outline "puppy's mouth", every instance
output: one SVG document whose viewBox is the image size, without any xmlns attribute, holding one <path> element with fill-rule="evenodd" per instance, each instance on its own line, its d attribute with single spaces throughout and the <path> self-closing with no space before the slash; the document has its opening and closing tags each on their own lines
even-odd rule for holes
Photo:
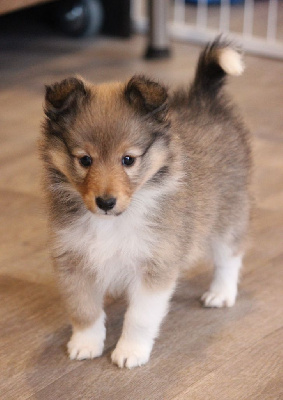
<svg viewBox="0 0 283 400">
<path fill-rule="evenodd" d="M 106 218 L 117 217 L 123 214 L 124 211 L 109 210 L 107 211 L 99 210 L 99 209 L 95 211 L 92 212 L 95 214 L 99 216 L 99 217 Z"/>
<path fill-rule="evenodd" d="M 118 212 L 112 211 L 113 212 L 107 211 L 106 212 L 105 210 L 104 215 L 109 217 L 113 216 L 115 217 L 119 216 L 123 213 L 122 211 Z"/>
</svg>

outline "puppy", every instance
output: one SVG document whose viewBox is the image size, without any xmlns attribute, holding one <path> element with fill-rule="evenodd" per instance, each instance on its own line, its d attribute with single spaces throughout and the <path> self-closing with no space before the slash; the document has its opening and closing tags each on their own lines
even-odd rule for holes
<svg viewBox="0 0 283 400">
<path fill-rule="evenodd" d="M 68 344 L 69 358 L 80 360 L 98 357 L 102 354 L 106 332 L 103 305 L 105 294 L 118 295 L 125 294 L 128 304 L 121 336 L 112 355 L 112 361 L 120 367 L 132 368 L 147 362 L 181 270 L 189 267 L 201 257 L 211 257 L 214 263 L 214 276 L 210 287 L 201 298 L 205 307 L 232 307 L 236 300 L 238 278 L 245 246 L 245 237 L 249 226 L 250 200 L 249 187 L 251 162 L 249 133 L 235 112 L 223 90 L 226 75 L 240 75 L 243 70 L 241 56 L 235 48 L 228 43 L 217 39 L 201 52 L 194 80 L 189 88 L 176 91 L 169 95 L 166 87 L 143 76 L 134 76 L 128 82 L 93 85 L 77 78 L 70 78 L 46 87 L 45 112 L 41 145 L 41 155 L 45 172 L 45 187 L 49 208 L 52 255 L 59 285 L 73 328 L 72 336 Z"/>
</svg>

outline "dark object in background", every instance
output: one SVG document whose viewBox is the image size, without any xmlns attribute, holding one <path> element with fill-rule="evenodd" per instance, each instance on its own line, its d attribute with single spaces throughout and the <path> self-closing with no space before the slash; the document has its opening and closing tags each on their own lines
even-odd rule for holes
<svg viewBox="0 0 283 400">
<path fill-rule="evenodd" d="M 53 19 L 55 15 L 55 23 L 60 30 L 69 35 L 79 37 L 94 36 L 102 31 L 103 34 L 122 37 L 130 37 L 131 33 L 130 6 L 130 0 L 61 0 L 53 3 L 52 11 Z"/>
<path fill-rule="evenodd" d="M 131 0 L 103 0 L 102 3 L 104 11 L 104 22 L 102 32 L 107 35 L 129 38 L 132 32 L 130 13 L 130 6 Z"/>
<path fill-rule="evenodd" d="M 99 33 L 102 27 L 104 16 L 104 12 L 100 0 L 65 0 L 59 2 L 56 4 L 55 17 L 56 22 L 60 30 L 71 36 L 78 37 L 94 36 Z"/>
<path fill-rule="evenodd" d="M 149 40 L 145 55 L 145 59 L 153 59 L 168 58 L 170 55 L 169 42 L 167 29 L 168 11 L 168 1 L 160 0 L 148 0 L 149 26 Z"/>
<path fill-rule="evenodd" d="M 20 29 L 33 32 L 43 23 L 42 26 L 49 27 L 55 31 L 59 30 L 66 35 L 74 37 L 94 37 L 100 33 L 107 35 L 129 38 L 132 32 L 130 13 L 130 0 L 51 0 L 42 0 L 39 4 L 29 7 L 25 3 L 25 8 L 11 12 L 8 12 L 4 15 L 0 15 L 0 27 L 6 29 L 18 27 L 20 20 Z"/>
</svg>

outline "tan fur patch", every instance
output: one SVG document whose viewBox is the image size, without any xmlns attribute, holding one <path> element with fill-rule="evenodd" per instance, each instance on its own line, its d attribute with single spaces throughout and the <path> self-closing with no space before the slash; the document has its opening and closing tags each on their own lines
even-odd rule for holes
<svg viewBox="0 0 283 400">
<path fill-rule="evenodd" d="M 50 160 L 52 164 L 70 180 L 72 180 L 72 176 L 67 165 L 69 156 L 64 152 L 56 149 L 50 149 L 49 152 Z"/>
<path fill-rule="evenodd" d="M 112 165 L 103 165 L 96 165 L 94 169 L 91 170 L 83 184 L 79 187 L 86 205 L 88 209 L 94 212 L 97 210 L 95 200 L 97 197 L 108 198 L 113 197 L 117 199 L 117 213 L 123 212 L 129 203 L 131 195 L 131 190 L 129 181 L 122 168 L 116 168 Z"/>
</svg>

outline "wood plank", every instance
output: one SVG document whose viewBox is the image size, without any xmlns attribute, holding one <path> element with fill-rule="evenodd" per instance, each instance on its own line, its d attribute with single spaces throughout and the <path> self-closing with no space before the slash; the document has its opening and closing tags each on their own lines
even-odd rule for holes
<svg viewBox="0 0 283 400">
<path fill-rule="evenodd" d="M 231 363 L 230 359 L 223 367 L 211 372 L 205 377 L 173 399 L 176 400 L 205 400 L 209 398 L 211 400 L 226 400 L 229 392 L 229 400 L 244 400 L 248 399 L 259 400 L 278 400 L 283 399 L 283 327 L 265 337 L 246 351 L 239 354 Z"/>
<path fill-rule="evenodd" d="M 53 286 L 31 284 L 6 280 L 2 281 L 1 293 L 6 300 L 0 315 L 0 320 L 5 322 L 1 327 L 1 369 L 4 373 L 1 378 L 0 391 L 6 393 L 7 399 L 19 398 L 64 399 L 67 393 L 68 399 L 91 398 L 139 399 L 149 398 L 153 400 L 170 399 L 176 397 L 192 385 L 228 363 L 233 363 L 238 354 L 243 354 L 264 338 L 282 327 L 283 321 L 283 309 L 278 306 L 282 293 L 282 257 L 275 260 L 267 269 L 261 268 L 257 274 L 250 274 L 243 283 L 238 302 L 234 309 L 210 310 L 201 308 L 198 298 L 207 285 L 207 275 L 195 273 L 193 278 L 182 283 L 173 299 L 171 308 L 153 352 L 151 361 L 147 366 L 130 371 L 120 369 L 110 364 L 110 354 L 119 336 L 124 308 L 122 303 L 112 304 L 107 307 L 108 323 L 108 333 L 104 355 L 100 358 L 92 361 L 76 362 L 68 360 L 65 349 L 66 342 L 70 333 L 57 293 Z M 279 379 L 276 369 L 272 377 Z"/>
</svg>

